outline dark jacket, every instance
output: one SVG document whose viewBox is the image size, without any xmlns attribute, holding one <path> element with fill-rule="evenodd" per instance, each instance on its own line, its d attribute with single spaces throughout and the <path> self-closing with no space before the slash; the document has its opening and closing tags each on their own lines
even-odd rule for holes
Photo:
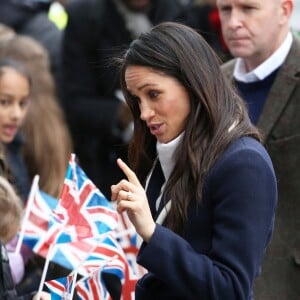
<svg viewBox="0 0 300 300">
<path fill-rule="evenodd" d="M 17 1 L 13 0 L 1 0 L 0 7 L 0 21 L 8 26 L 13 27 L 16 31 L 20 31 L 27 22 L 36 15 L 36 13 L 43 11 L 47 12 L 50 6 L 51 2 L 45 2 L 37 0 L 21 0 Z"/>
<path fill-rule="evenodd" d="M 300 300 L 300 224 L 299 220 L 300 212 L 300 40 L 295 37 L 291 49 L 285 61 L 278 71 L 276 78 L 267 97 L 262 113 L 257 124 L 265 136 L 265 144 L 273 163 L 278 183 L 278 207 L 274 233 L 263 264 L 261 276 L 257 279 L 254 296 L 259 300 L 269 299 L 280 300 Z M 233 79 L 233 70 L 235 61 L 234 60 L 223 65 L 224 74 L 229 78 Z"/>
<path fill-rule="evenodd" d="M 113 0 L 74 0 L 67 3 L 68 23 L 65 30 L 63 45 L 64 104 L 66 115 L 70 125 L 74 140 L 75 150 L 83 168 L 89 176 L 108 198 L 110 195 L 110 185 L 118 181 L 123 176 L 116 165 L 115 160 L 119 156 L 126 160 L 127 150 L 119 134 L 117 115 L 120 102 L 116 96 L 116 91 L 120 89 L 119 82 L 119 75 L 115 67 L 111 63 L 111 58 L 120 54 L 121 48 L 125 50 L 133 39 L 125 24 L 124 18 L 118 11 Z M 182 5 L 176 0 L 152 0 L 152 7 L 148 13 L 149 18 L 153 25 L 166 21 L 175 20 L 177 16 L 182 14 Z"/>
<path fill-rule="evenodd" d="M 170 299 L 201 300 L 251 300 L 254 279 L 259 274 L 260 268 L 273 228 L 277 198 L 276 180 L 271 160 L 263 146 L 252 138 L 245 137 L 233 142 L 218 159 L 210 171 L 205 181 L 202 203 L 189 209 L 185 229 L 185 234 L 181 237 L 163 226 L 157 225 L 153 235 L 148 243 L 143 243 L 136 260 L 150 272 L 137 282 L 135 300 L 166 300 Z"/>
<path fill-rule="evenodd" d="M 24 139 L 23 135 L 19 132 L 15 137 L 13 141 L 8 144 L 5 144 L 5 157 L 10 173 L 10 180 L 12 181 L 22 200 L 25 203 L 29 194 L 31 184 L 28 173 L 27 166 L 26 166 L 22 152 L 22 148 L 24 144 Z"/>
<path fill-rule="evenodd" d="M 33 295 L 34 294 L 30 294 L 22 296 L 18 296 L 16 291 L 14 285 L 10 269 L 8 257 L 5 247 L 0 240 L 1 261 L 0 272 L 0 299 L 3 300 L 27 300 L 32 299 Z"/>
</svg>

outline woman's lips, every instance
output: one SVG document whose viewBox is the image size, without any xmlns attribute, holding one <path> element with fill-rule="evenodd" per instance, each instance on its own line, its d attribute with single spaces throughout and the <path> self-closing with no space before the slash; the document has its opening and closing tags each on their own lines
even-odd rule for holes
<svg viewBox="0 0 300 300">
<path fill-rule="evenodd" d="M 162 126 L 162 124 L 151 124 L 153 125 L 148 125 L 150 132 L 152 135 L 157 135 L 161 132 Z"/>
</svg>

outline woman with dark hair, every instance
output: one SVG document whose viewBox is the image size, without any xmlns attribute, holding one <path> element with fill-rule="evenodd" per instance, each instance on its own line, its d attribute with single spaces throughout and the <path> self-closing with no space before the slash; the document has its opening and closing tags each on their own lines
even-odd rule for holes
<svg viewBox="0 0 300 300">
<path fill-rule="evenodd" d="M 222 75 L 217 57 L 202 37 L 189 27 L 171 22 L 160 24 L 131 43 L 123 58 L 117 61 L 120 65 L 122 89 L 134 119 L 134 131 L 129 150 L 130 169 L 120 158 L 117 162 L 127 178 L 112 186 L 112 200 L 116 200 L 119 212 L 126 211 L 142 240 L 137 260 L 149 272 L 137 282 L 135 299 L 240 299 L 253 299 L 252 289 L 255 278 L 259 273 L 264 254 L 273 230 L 277 197 L 276 180 L 271 160 L 261 142 L 260 134 L 250 121 L 243 102 Z"/>
</svg>

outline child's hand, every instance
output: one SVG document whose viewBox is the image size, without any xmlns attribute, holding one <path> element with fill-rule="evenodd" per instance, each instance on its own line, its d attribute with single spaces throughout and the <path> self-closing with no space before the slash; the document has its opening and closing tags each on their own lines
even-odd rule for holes
<svg viewBox="0 0 300 300">
<path fill-rule="evenodd" d="M 45 292 L 41 292 L 40 295 L 40 300 L 51 300 L 51 295 L 49 293 Z M 37 300 L 38 298 L 37 296 L 39 295 L 37 294 L 31 299 L 33 300 Z"/>
</svg>

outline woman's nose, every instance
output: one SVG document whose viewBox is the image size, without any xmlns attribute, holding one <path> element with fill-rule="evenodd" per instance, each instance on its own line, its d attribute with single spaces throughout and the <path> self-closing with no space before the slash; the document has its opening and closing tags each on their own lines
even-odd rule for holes
<svg viewBox="0 0 300 300">
<path fill-rule="evenodd" d="M 140 104 L 140 108 L 141 114 L 140 112 L 140 117 L 143 121 L 147 121 L 148 119 L 154 115 L 154 111 L 151 106 L 150 106 L 146 104 L 142 104 L 141 106 Z"/>
</svg>

